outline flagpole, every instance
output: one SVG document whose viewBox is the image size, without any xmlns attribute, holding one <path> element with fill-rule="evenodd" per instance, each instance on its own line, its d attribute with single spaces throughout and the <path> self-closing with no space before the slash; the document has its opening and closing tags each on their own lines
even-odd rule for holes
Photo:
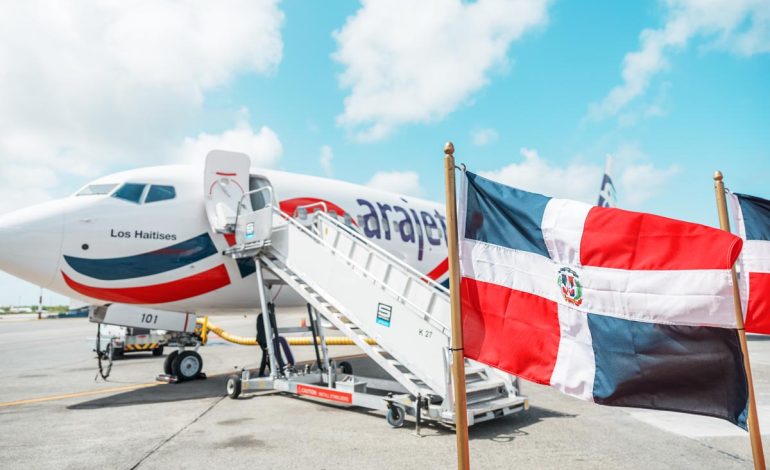
<svg viewBox="0 0 770 470">
<path fill-rule="evenodd" d="M 765 470 L 765 462 L 758 419 L 755 397 L 744 323 L 738 282 L 735 265 L 731 269 L 737 329 L 740 341 L 749 392 L 748 425 L 755 469 Z M 730 232 L 730 224 L 728 216 L 723 177 L 721 171 L 716 171 L 714 175 L 716 198 L 719 220 L 721 229 Z"/>
<path fill-rule="evenodd" d="M 451 312 L 451 323 L 452 333 L 451 342 L 453 383 L 455 406 L 455 418 L 457 453 L 457 469 L 466 470 L 470 469 L 469 458 L 468 429 L 465 374 L 462 331 L 460 285 L 458 233 L 455 174 L 454 145 L 448 141 L 444 150 L 447 233 Z"/>
</svg>

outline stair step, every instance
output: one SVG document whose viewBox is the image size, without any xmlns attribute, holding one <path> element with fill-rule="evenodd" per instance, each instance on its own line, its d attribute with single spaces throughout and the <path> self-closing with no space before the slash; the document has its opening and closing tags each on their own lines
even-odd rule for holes
<svg viewBox="0 0 770 470">
<path fill-rule="evenodd" d="M 483 383 L 473 384 L 465 390 L 472 390 L 466 393 L 466 398 L 468 405 L 487 402 L 491 400 L 508 396 L 507 392 L 503 386 L 488 386 L 491 384 Z"/>
<path fill-rule="evenodd" d="M 476 365 L 466 364 L 465 367 L 465 372 L 466 376 L 474 374 L 478 374 L 486 371 L 485 367 L 480 365 Z"/>
<path fill-rule="evenodd" d="M 487 391 L 491 390 L 495 390 L 499 388 L 505 388 L 505 384 L 503 381 L 495 380 L 488 380 L 486 381 L 474 383 L 466 387 L 466 395 L 476 394 Z"/>
<path fill-rule="evenodd" d="M 468 403 L 467 409 L 475 415 L 494 411 L 513 406 L 522 406 L 526 399 L 516 396 L 503 396 L 498 398 L 472 403 Z"/>
<path fill-rule="evenodd" d="M 406 366 L 398 361 L 394 359 L 387 359 L 387 362 L 393 366 L 398 368 L 402 368 L 406 369 Z"/>
<path fill-rule="evenodd" d="M 466 375 L 466 389 L 467 389 L 469 385 L 485 381 L 486 379 L 487 378 L 479 374 L 473 374 L 471 375 Z"/>
</svg>

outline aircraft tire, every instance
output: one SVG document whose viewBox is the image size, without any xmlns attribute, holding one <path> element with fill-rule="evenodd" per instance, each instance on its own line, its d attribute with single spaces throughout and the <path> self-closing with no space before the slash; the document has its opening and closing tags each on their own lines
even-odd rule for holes
<svg viewBox="0 0 770 470">
<path fill-rule="evenodd" d="M 165 346 L 159 346 L 159 347 L 152 350 L 152 355 L 156 357 L 161 356 L 163 355 L 164 347 Z"/>
<path fill-rule="evenodd" d="M 203 361 L 201 356 L 196 351 L 184 351 L 179 353 L 172 363 L 172 374 L 176 376 L 180 382 L 192 380 L 198 377 L 202 371 Z"/>
<path fill-rule="evenodd" d="M 338 364 L 338 366 L 343 374 L 352 375 L 353 371 L 353 367 L 350 363 L 346 361 L 343 361 Z"/>
<path fill-rule="evenodd" d="M 172 365 L 174 360 L 177 356 L 178 354 L 178 350 L 175 350 L 169 354 L 166 358 L 164 362 L 163 370 L 166 375 L 171 375 L 173 374 Z"/>
</svg>

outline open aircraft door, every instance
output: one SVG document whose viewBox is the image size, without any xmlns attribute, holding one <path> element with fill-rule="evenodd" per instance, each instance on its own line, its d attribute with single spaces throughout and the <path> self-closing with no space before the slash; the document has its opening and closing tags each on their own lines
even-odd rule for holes
<svg viewBox="0 0 770 470">
<path fill-rule="evenodd" d="M 249 191 L 250 169 L 250 158 L 247 154 L 217 150 L 212 150 L 206 157 L 204 182 L 205 194 L 205 206 L 208 219 L 215 232 L 235 235 L 236 245 L 261 244 L 270 239 L 272 227 L 272 188 L 268 185 Z M 257 207 L 252 207 L 252 200 L 265 201 Z"/>
</svg>

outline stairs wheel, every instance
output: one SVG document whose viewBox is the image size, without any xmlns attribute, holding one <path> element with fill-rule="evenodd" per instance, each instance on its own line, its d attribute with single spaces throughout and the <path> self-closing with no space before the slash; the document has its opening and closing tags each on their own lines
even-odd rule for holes
<svg viewBox="0 0 770 470">
<path fill-rule="evenodd" d="M 227 395 L 232 399 L 238 398 L 241 393 L 242 389 L 241 378 L 239 375 L 231 375 L 227 377 L 226 387 Z"/>
<path fill-rule="evenodd" d="M 396 406 L 390 406 L 387 411 L 386 418 L 387 423 L 393 428 L 399 428 L 403 427 L 405 420 L 405 413 L 400 407 Z"/>
<path fill-rule="evenodd" d="M 353 369 L 352 365 L 348 362 L 347 361 L 343 361 L 338 364 L 339 368 L 343 374 L 351 375 L 353 373 Z"/>
</svg>

